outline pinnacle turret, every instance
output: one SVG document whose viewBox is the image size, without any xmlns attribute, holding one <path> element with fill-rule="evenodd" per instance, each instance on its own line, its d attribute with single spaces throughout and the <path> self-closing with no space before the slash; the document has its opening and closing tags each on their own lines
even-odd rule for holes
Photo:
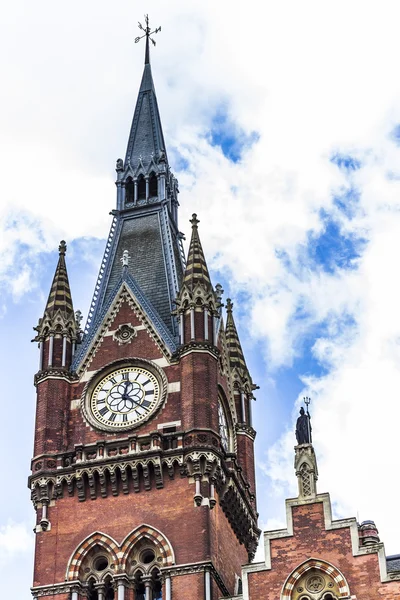
<svg viewBox="0 0 400 600">
<path fill-rule="evenodd" d="M 247 367 L 235 323 L 233 316 L 233 302 L 228 298 L 226 302 L 227 318 L 225 333 L 229 355 L 230 363 L 232 369 L 235 368 L 247 373 Z"/>
<path fill-rule="evenodd" d="M 199 221 L 196 214 L 193 214 L 190 221 L 192 225 L 192 234 L 189 249 L 186 269 L 184 275 L 183 282 L 192 292 L 197 283 L 199 283 L 203 285 L 205 289 L 211 291 L 212 287 L 209 273 L 199 236 L 198 227 Z"/>
<path fill-rule="evenodd" d="M 66 244 L 63 239 L 59 246 L 59 257 L 43 316 L 34 329 L 37 333 L 33 341 L 39 342 L 40 354 L 40 361 L 39 370 L 56 367 L 66 368 L 70 365 L 76 344 L 80 338 L 80 312 L 75 316 L 65 260 Z"/>
<path fill-rule="evenodd" d="M 60 310 L 67 315 L 73 313 L 73 307 L 71 294 L 65 260 L 66 249 L 67 247 L 65 241 L 61 240 L 59 247 L 59 258 L 52 284 L 45 310 L 48 314 L 54 314 L 55 310 Z"/>
</svg>

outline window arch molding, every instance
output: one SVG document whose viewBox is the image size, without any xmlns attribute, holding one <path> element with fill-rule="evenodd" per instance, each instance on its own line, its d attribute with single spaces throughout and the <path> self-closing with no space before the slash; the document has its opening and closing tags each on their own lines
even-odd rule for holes
<svg viewBox="0 0 400 600">
<path fill-rule="evenodd" d="M 95 532 L 87 537 L 77 547 L 71 556 L 67 566 L 66 575 L 66 581 L 74 581 L 78 579 L 82 563 L 88 554 L 95 546 L 99 546 L 103 550 L 105 554 L 108 554 L 116 566 L 117 567 L 119 560 L 118 558 L 119 546 L 115 540 L 106 534 L 99 532 Z"/>
<path fill-rule="evenodd" d="M 125 573 L 127 566 L 127 560 L 133 548 L 140 542 L 144 540 L 148 540 L 150 544 L 156 546 L 163 559 L 163 566 L 172 566 L 175 562 L 175 555 L 171 544 L 164 534 L 163 534 L 157 529 L 145 524 L 142 524 L 127 535 L 121 545 L 121 560 L 120 558 L 121 571 Z"/>
<path fill-rule="evenodd" d="M 344 599 L 350 598 L 350 590 L 347 581 L 341 572 L 333 565 L 325 561 L 313 558 L 311 558 L 302 563 L 289 575 L 284 584 L 281 593 L 280 600 L 292 600 L 294 588 L 301 578 L 309 571 L 316 570 L 329 576 L 336 584 L 339 592 L 338 599 Z"/>
</svg>

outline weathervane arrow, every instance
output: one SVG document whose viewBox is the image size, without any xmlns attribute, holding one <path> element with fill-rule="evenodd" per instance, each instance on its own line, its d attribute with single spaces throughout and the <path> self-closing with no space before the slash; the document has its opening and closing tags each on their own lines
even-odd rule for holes
<svg viewBox="0 0 400 600">
<path fill-rule="evenodd" d="M 155 28 L 152 32 L 149 23 L 149 18 L 147 14 L 144 16 L 146 25 L 145 27 L 138 21 L 138 28 L 145 33 L 144 34 L 135 38 L 135 43 L 138 43 L 141 39 L 146 38 L 146 51 L 145 64 L 149 64 L 149 39 L 155 47 L 156 42 L 151 36 L 161 31 L 161 27 Z"/>
</svg>

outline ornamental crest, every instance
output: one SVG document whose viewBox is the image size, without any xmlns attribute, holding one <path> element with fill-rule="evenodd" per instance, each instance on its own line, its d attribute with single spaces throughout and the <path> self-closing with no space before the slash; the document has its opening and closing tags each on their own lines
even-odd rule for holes
<svg viewBox="0 0 400 600">
<path fill-rule="evenodd" d="M 136 337 L 137 333 L 136 329 L 129 323 L 120 325 L 113 335 L 113 340 L 117 342 L 120 345 L 130 343 L 134 337 Z"/>
</svg>

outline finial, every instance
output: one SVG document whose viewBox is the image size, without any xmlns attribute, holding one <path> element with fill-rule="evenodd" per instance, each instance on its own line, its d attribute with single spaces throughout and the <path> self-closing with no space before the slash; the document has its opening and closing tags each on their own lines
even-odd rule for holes
<svg viewBox="0 0 400 600">
<path fill-rule="evenodd" d="M 81 327 L 81 323 L 83 319 L 82 311 L 78 310 L 75 313 L 75 319 L 79 330 Z"/>
<path fill-rule="evenodd" d="M 312 444 L 312 438 L 311 434 L 312 430 L 310 421 L 311 417 L 309 413 L 308 407 L 311 401 L 310 397 L 304 397 L 303 400 L 306 405 L 307 409 L 307 415 L 305 412 L 303 407 L 300 408 L 300 415 L 297 420 L 296 425 L 296 438 L 298 444 Z"/>
<path fill-rule="evenodd" d="M 226 309 L 228 313 L 232 313 L 233 308 L 233 304 L 230 298 L 229 297 L 226 301 Z"/>
<path fill-rule="evenodd" d="M 65 241 L 63 240 L 62 239 L 59 245 L 59 254 L 63 256 L 66 254 L 67 246 Z"/>
<path fill-rule="evenodd" d="M 128 267 L 129 265 L 129 260 L 130 258 L 128 250 L 124 250 L 123 253 L 121 260 L 123 268 L 124 267 Z"/>
<path fill-rule="evenodd" d="M 192 229 L 197 228 L 197 227 L 200 222 L 197 218 L 197 214 L 195 213 L 192 214 L 192 219 L 190 221 L 191 225 L 192 224 Z"/>
<path fill-rule="evenodd" d="M 149 39 L 155 47 L 156 43 L 155 40 L 151 37 L 153 34 L 157 34 L 161 30 L 161 26 L 152 31 L 149 25 L 149 19 L 147 13 L 144 17 L 146 26 L 145 27 L 138 21 L 138 26 L 141 31 L 144 31 L 144 34 L 135 38 L 135 43 L 137 43 L 146 36 L 145 64 L 150 64 L 149 47 Z"/>
<path fill-rule="evenodd" d="M 215 287 L 215 291 L 218 301 L 221 301 L 224 291 L 221 284 L 217 283 Z"/>
</svg>

